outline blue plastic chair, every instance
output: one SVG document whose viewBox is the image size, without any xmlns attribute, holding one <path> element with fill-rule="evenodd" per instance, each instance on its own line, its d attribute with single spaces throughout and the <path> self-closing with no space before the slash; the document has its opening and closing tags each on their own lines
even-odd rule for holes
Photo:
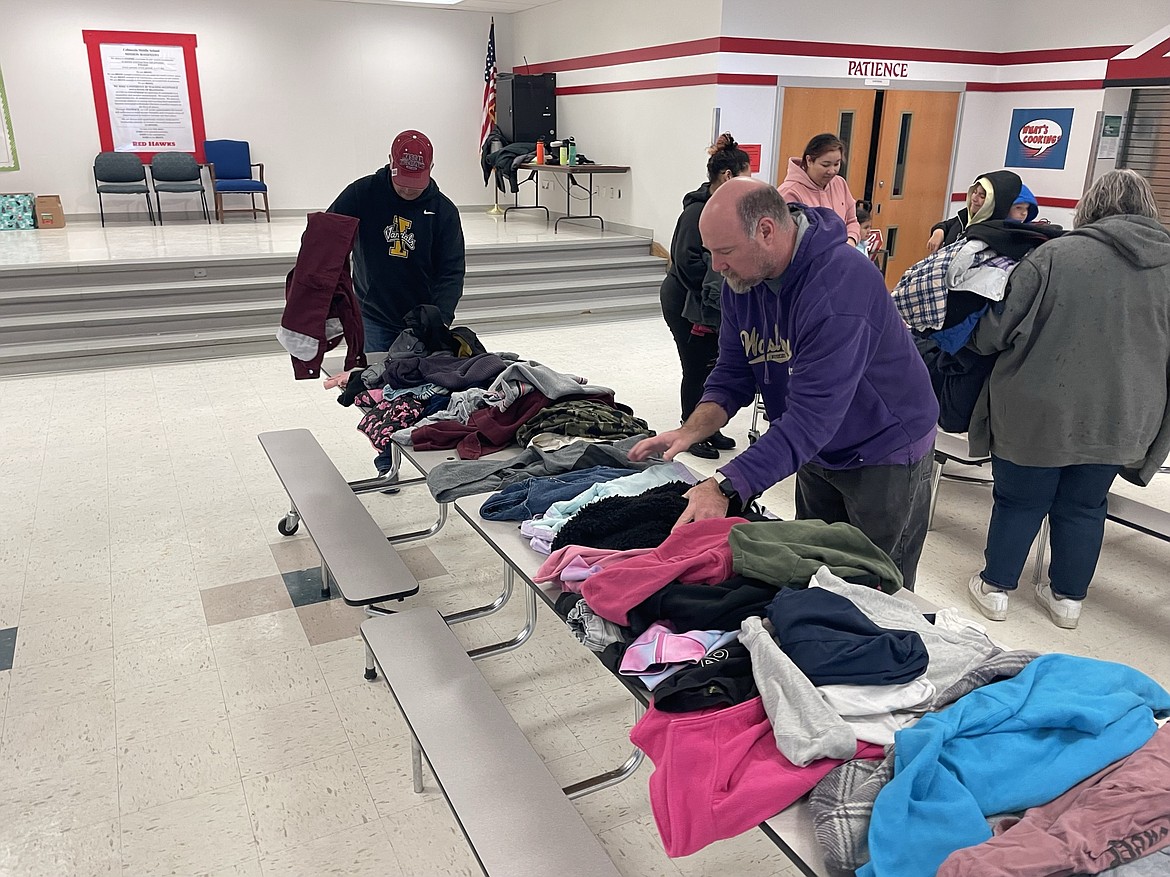
<svg viewBox="0 0 1170 877">
<path fill-rule="evenodd" d="M 205 158 L 210 170 L 210 180 L 213 191 L 217 219 L 222 223 L 227 212 L 249 212 L 249 208 L 238 208 L 227 210 L 223 207 L 223 194 L 249 194 L 251 198 L 251 212 L 255 220 L 258 210 L 255 200 L 256 193 L 263 196 L 263 211 L 270 223 L 267 187 L 264 181 L 264 164 L 250 162 L 249 142 L 233 140 L 209 140 L 204 143 Z M 259 168 L 259 179 L 253 179 L 252 168 Z"/>
</svg>

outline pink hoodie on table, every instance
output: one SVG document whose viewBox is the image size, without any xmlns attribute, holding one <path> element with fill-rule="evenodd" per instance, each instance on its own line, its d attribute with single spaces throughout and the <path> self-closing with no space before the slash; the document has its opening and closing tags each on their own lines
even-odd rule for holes
<svg viewBox="0 0 1170 877">
<path fill-rule="evenodd" d="M 667 854 L 672 857 L 689 855 L 718 840 L 733 837 L 776 815 L 810 790 L 841 761 L 824 758 L 798 768 L 779 753 L 772 728 L 759 696 L 736 706 L 683 713 L 662 713 L 651 705 L 630 732 L 630 741 L 650 757 L 656 767 L 649 780 L 649 794 L 653 813 Z M 858 745 L 857 758 L 881 758 L 884 753 L 883 747 L 864 743 Z"/>
<path fill-rule="evenodd" d="M 539 568 L 534 578 L 536 583 L 558 582 L 564 591 L 581 592 L 581 584 L 585 579 L 608 566 L 622 560 L 650 553 L 653 549 L 643 548 L 620 550 L 597 548 L 579 545 L 567 545 L 552 552 Z"/>
<path fill-rule="evenodd" d="M 860 226 L 856 217 L 856 202 L 846 181 L 838 175 L 833 177 L 823 190 L 812 182 L 806 171 L 801 165 L 801 158 L 789 158 L 786 176 L 778 188 L 780 193 L 787 202 L 797 202 L 810 206 L 824 207 L 833 210 L 845 223 L 847 237 L 852 237 L 856 242 L 861 240 Z"/>
<path fill-rule="evenodd" d="M 725 581 L 732 576 L 732 559 L 728 536 L 732 525 L 747 522 L 742 517 L 707 519 L 686 524 L 673 532 L 659 547 L 644 555 L 615 563 L 589 576 L 581 588 L 587 604 L 597 615 L 621 625 L 628 624 L 627 612 L 671 582 L 717 584 Z"/>
</svg>

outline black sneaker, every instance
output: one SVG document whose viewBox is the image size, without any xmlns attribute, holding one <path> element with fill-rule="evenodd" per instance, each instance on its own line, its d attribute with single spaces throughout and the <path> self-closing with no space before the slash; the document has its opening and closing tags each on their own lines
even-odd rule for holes
<svg viewBox="0 0 1170 877">
<path fill-rule="evenodd" d="M 400 488 L 396 487 L 390 487 L 379 492 L 385 495 L 395 495 L 400 492 Z M 398 481 L 399 476 L 397 472 L 388 480 L 388 483 L 392 484 Z M 383 470 L 378 472 L 378 477 L 384 477 L 389 470 Z"/>
<path fill-rule="evenodd" d="M 693 455 L 705 459 L 718 459 L 720 455 L 718 450 L 708 441 L 693 444 L 688 448 L 688 452 Z"/>
<path fill-rule="evenodd" d="M 708 439 L 706 442 L 716 449 L 722 451 L 733 450 L 736 446 L 736 441 L 732 438 L 718 431 Z"/>
</svg>

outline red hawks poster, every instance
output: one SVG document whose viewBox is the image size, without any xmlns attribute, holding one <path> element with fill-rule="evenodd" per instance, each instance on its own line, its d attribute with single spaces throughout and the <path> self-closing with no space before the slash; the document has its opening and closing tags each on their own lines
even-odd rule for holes
<svg viewBox="0 0 1170 877">
<path fill-rule="evenodd" d="M 134 152 L 147 161 L 154 153 L 170 151 L 191 153 L 202 161 L 203 121 L 194 56 L 195 40 L 194 35 L 84 31 L 88 49 L 100 140 L 103 151 Z"/>
</svg>

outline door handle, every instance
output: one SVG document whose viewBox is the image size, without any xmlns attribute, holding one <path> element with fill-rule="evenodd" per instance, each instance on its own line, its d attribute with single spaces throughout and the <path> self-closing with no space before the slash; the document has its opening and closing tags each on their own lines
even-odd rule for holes
<svg viewBox="0 0 1170 877">
<path fill-rule="evenodd" d="M 884 188 L 884 181 L 879 181 L 878 184 L 879 188 Z"/>
</svg>

